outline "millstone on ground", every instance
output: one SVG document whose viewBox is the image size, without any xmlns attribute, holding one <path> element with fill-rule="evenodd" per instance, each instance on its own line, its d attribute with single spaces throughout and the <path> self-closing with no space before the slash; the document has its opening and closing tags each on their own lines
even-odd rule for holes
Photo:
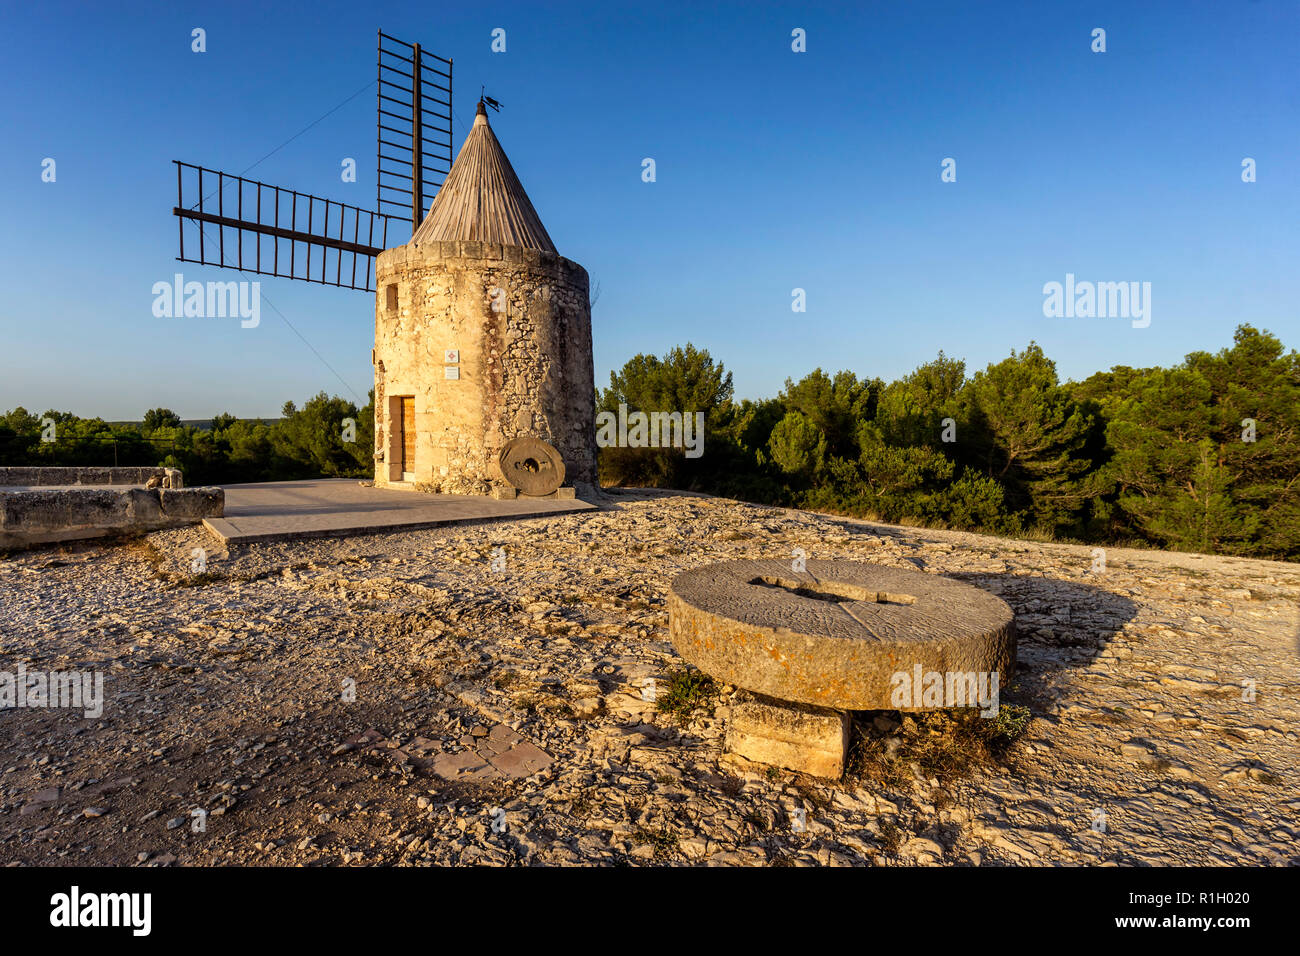
<svg viewBox="0 0 1300 956">
<path fill-rule="evenodd" d="M 683 573 L 673 580 L 669 599 L 670 637 L 679 654 L 703 671 L 742 688 L 782 700 L 848 710 L 898 709 L 921 710 L 922 706 L 899 707 L 891 700 L 894 674 L 912 674 L 918 664 L 924 672 L 998 674 L 1002 685 L 1010 678 L 1015 661 L 1015 634 L 1012 610 L 1000 598 L 967 584 L 920 572 L 844 560 L 808 561 L 804 572 L 794 572 L 786 561 L 742 560 L 714 564 Z"/>
<path fill-rule="evenodd" d="M 806 561 L 805 570 L 795 572 L 787 561 L 741 560 L 713 564 L 683 573 L 673 580 L 669 600 L 670 636 L 679 655 L 708 674 L 769 699 L 737 707 L 728 739 L 731 750 L 753 759 L 824 776 L 839 776 L 848 737 L 848 720 L 836 710 L 925 710 L 919 690 L 902 703 L 894 693 L 898 673 L 911 681 L 915 673 L 950 675 L 998 675 L 999 687 L 1010 678 L 1015 666 L 1015 629 L 1012 611 L 1000 598 L 967 584 L 920 572 L 844 560 Z M 811 720 L 809 707 L 822 709 L 822 722 Z M 839 765 L 827 756 L 839 750 Z"/>
</svg>

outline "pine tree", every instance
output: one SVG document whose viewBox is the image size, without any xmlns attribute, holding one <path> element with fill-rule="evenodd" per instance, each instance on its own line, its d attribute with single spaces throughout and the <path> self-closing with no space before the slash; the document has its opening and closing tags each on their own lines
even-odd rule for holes
<svg viewBox="0 0 1300 956">
<path fill-rule="evenodd" d="M 1089 492 L 1080 478 L 1092 465 L 1081 453 L 1094 426 L 1093 418 L 1059 385 L 1054 363 L 1044 355 L 1038 344 L 1031 343 L 1021 355 L 1013 350 L 1010 357 L 975 374 L 961 392 L 967 428 L 965 438 L 959 433 L 958 449 L 989 478 L 994 478 L 1005 487 L 1010 508 L 1025 511 L 1038 525 L 1053 531 L 1069 523 L 1083 505 Z"/>
</svg>

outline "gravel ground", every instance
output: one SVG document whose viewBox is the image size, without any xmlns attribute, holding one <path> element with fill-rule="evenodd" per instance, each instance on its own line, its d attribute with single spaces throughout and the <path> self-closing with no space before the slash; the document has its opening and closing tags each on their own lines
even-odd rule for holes
<svg viewBox="0 0 1300 956">
<path fill-rule="evenodd" d="M 0 557 L 0 672 L 100 672 L 107 702 L 98 718 L 65 707 L 0 710 L 0 860 L 9 865 L 678 864 L 742 865 L 1299 864 L 1297 763 L 1300 566 L 1283 563 L 1108 548 L 1100 574 L 1092 549 L 870 523 L 667 492 L 614 492 L 599 512 L 416 532 L 258 545 L 226 554 L 203 529 L 171 530 L 126 543 L 69 545 Z M 1007 701 L 1029 707 L 1034 719 L 1003 761 L 939 780 L 913 765 L 909 780 L 818 780 L 756 766 L 722 754 L 730 687 L 684 723 L 658 712 L 649 692 L 682 665 L 667 640 L 666 593 L 675 573 L 729 557 L 788 558 L 799 547 L 811 558 L 852 558 L 953 576 L 1001 595 L 1018 615 L 1021 663 Z M 861 715 L 865 734 L 896 734 L 895 721 Z M 493 756 L 507 738 L 527 760 Z M 207 571 L 195 570 L 193 549 L 203 549 Z"/>
</svg>

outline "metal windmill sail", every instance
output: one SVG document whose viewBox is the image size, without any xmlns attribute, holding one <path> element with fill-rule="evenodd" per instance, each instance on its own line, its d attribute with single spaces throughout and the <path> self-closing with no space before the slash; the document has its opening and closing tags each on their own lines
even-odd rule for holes
<svg viewBox="0 0 1300 956">
<path fill-rule="evenodd" d="M 376 208 L 372 210 L 176 160 L 177 198 L 173 213 L 178 218 L 178 260 L 373 292 L 374 256 L 400 240 L 397 234 L 409 216 L 411 233 L 418 229 L 432 198 L 452 166 L 452 61 L 380 32 L 378 36 L 378 84 Z"/>
</svg>

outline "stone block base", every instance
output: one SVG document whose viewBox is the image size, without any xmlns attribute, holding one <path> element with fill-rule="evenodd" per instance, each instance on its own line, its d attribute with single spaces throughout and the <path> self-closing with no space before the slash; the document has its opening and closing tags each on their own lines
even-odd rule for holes
<svg viewBox="0 0 1300 956">
<path fill-rule="evenodd" d="M 782 701 L 755 695 L 745 695 L 733 703 L 726 733 L 726 749 L 746 759 L 816 776 L 836 779 L 842 776 L 848 749 L 850 721 L 847 712 Z"/>
<path fill-rule="evenodd" d="M 491 496 L 496 499 L 509 500 L 519 497 L 528 497 L 520 495 L 514 487 L 510 486 L 494 485 L 491 491 Z M 557 500 L 569 500 L 577 498 L 575 488 L 562 486 L 550 494 L 533 497 Z"/>
</svg>

